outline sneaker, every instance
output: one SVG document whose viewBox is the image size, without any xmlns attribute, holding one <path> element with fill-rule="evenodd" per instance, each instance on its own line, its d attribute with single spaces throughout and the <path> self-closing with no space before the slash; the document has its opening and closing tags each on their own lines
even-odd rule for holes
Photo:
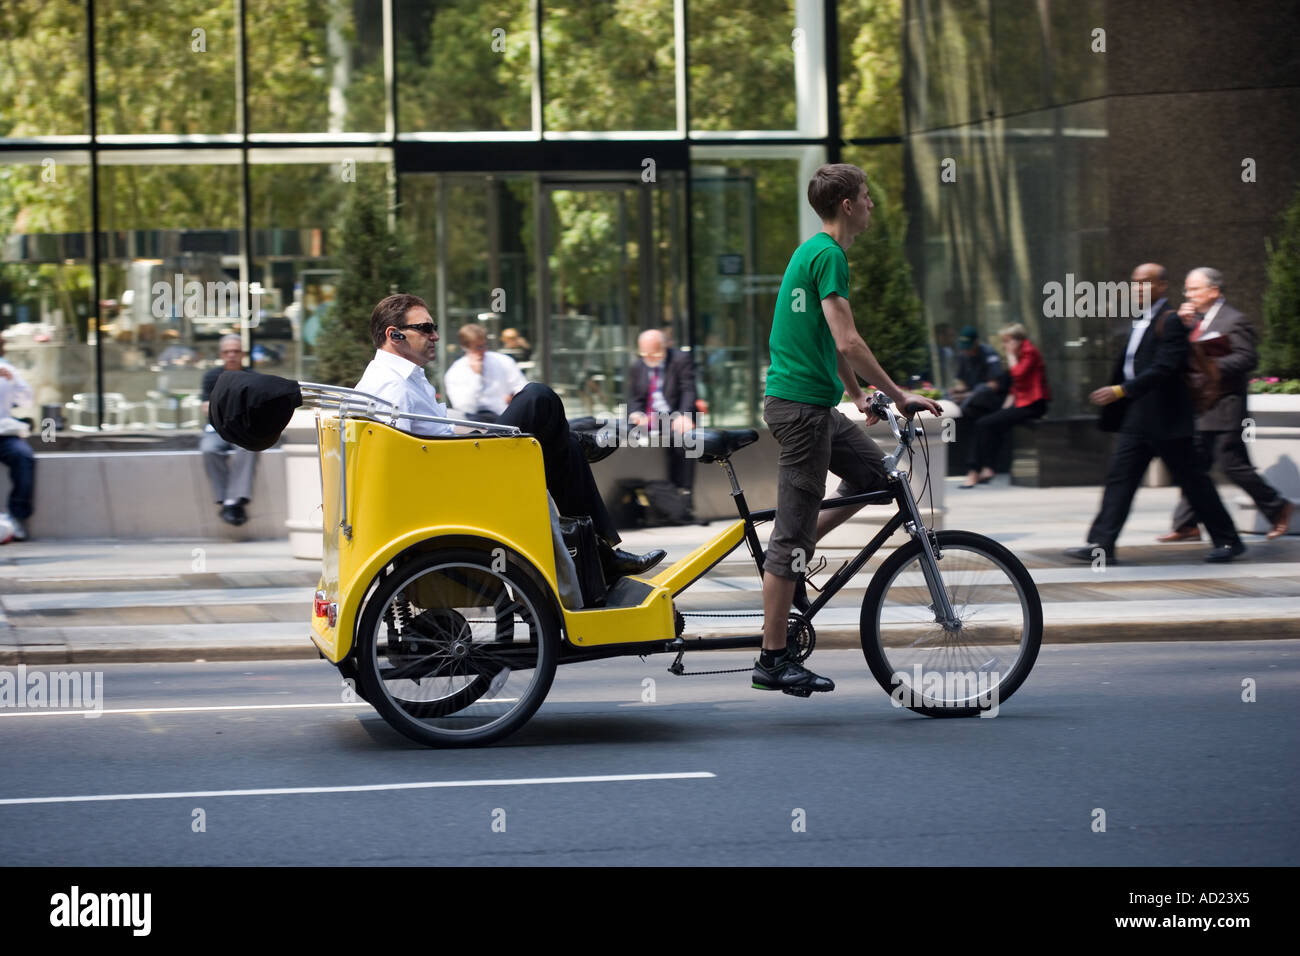
<svg viewBox="0 0 1300 956">
<path fill-rule="evenodd" d="M 12 529 L 12 540 L 23 541 L 29 540 L 29 534 L 23 523 L 18 519 L 11 518 L 10 522 Z"/>
<path fill-rule="evenodd" d="M 229 524 L 238 526 L 241 523 L 236 505 L 223 505 L 220 510 L 220 516 L 222 520 Z"/>
<path fill-rule="evenodd" d="M 755 663 L 752 680 L 752 688 L 763 690 L 779 690 L 787 694 L 806 698 L 814 692 L 828 692 L 834 690 L 834 683 L 829 679 L 819 676 L 789 659 L 788 655 L 784 655 L 768 668 L 761 663 L 761 656 Z"/>
</svg>

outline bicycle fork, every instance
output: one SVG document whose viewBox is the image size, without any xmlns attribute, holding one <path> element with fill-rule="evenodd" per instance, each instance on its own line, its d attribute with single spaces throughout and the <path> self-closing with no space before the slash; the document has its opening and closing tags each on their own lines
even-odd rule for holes
<svg viewBox="0 0 1300 956">
<path fill-rule="evenodd" d="M 935 621 L 950 633 L 960 629 L 961 621 L 957 618 L 943 584 L 938 563 L 940 556 L 937 544 L 937 537 L 925 527 L 910 485 L 909 474 L 905 471 L 894 469 L 890 476 L 898 479 L 907 519 L 904 523 L 904 528 L 920 545 L 920 566 L 932 599 L 931 609 L 935 612 Z"/>
</svg>

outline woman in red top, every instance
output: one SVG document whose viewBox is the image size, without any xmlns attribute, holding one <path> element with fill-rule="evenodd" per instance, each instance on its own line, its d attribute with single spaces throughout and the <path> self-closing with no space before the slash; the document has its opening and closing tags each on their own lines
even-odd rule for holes
<svg viewBox="0 0 1300 956">
<path fill-rule="evenodd" d="M 958 486 L 964 489 L 988 482 L 995 474 L 993 464 L 1005 435 L 1015 424 L 1044 416 L 1051 397 L 1041 353 L 1030 341 L 1024 326 L 1017 323 L 1000 329 L 1000 338 L 1010 366 L 1010 388 L 1002 409 L 978 419 L 975 429 L 975 467 L 968 474 L 966 482 Z"/>
</svg>

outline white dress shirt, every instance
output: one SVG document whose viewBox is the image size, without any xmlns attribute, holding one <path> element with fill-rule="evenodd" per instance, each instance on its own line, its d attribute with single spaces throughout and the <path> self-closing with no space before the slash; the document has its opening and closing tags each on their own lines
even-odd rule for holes
<svg viewBox="0 0 1300 956">
<path fill-rule="evenodd" d="M 29 430 L 26 424 L 11 416 L 14 406 L 26 406 L 33 402 L 33 394 L 31 388 L 23 379 L 16 368 L 6 360 L 0 357 L 0 367 L 9 371 L 11 378 L 0 377 L 0 436 L 26 436 Z"/>
<path fill-rule="evenodd" d="M 401 411 L 443 417 L 447 416 L 447 408 L 438 401 L 436 391 L 425 375 L 423 367 L 390 352 L 379 349 L 355 388 L 359 391 L 378 397 L 398 407 Z M 396 424 L 398 428 L 422 435 L 442 436 L 455 434 L 452 425 L 399 418 Z"/>
<path fill-rule="evenodd" d="M 1134 366 L 1134 358 L 1139 345 L 1154 316 L 1162 309 L 1166 299 L 1162 297 L 1150 306 L 1140 319 L 1133 320 L 1130 338 L 1127 347 L 1123 367 L 1124 381 L 1129 381 L 1136 377 Z"/>
<path fill-rule="evenodd" d="M 496 352 L 486 351 L 483 356 L 483 370 L 481 375 L 473 372 L 467 355 L 456 360 L 447 371 L 444 381 L 451 407 L 465 413 L 474 413 L 487 409 L 499 415 L 506 410 L 509 399 L 528 384 L 513 358 Z"/>
</svg>

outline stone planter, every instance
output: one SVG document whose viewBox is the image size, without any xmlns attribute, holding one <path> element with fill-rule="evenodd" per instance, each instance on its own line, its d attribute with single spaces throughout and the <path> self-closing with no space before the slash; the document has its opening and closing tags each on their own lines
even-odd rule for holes
<svg viewBox="0 0 1300 956">
<path fill-rule="evenodd" d="M 1300 395 L 1272 394 L 1249 394 L 1247 406 L 1248 417 L 1243 424 L 1245 441 L 1252 461 L 1258 472 L 1284 496 L 1295 502 L 1300 502 Z M 1265 533 L 1271 528 L 1271 523 L 1258 510 L 1250 497 L 1234 488 L 1230 500 L 1225 502 L 1233 512 L 1238 528 L 1246 532 Z M 1300 517 L 1292 517 L 1289 535 L 1300 534 Z"/>
<path fill-rule="evenodd" d="M 322 559 L 322 493 L 314 410 L 298 409 L 283 434 L 281 447 L 285 456 L 285 472 L 287 503 L 285 524 L 288 530 L 290 550 L 294 557 L 315 560 Z"/>
</svg>

